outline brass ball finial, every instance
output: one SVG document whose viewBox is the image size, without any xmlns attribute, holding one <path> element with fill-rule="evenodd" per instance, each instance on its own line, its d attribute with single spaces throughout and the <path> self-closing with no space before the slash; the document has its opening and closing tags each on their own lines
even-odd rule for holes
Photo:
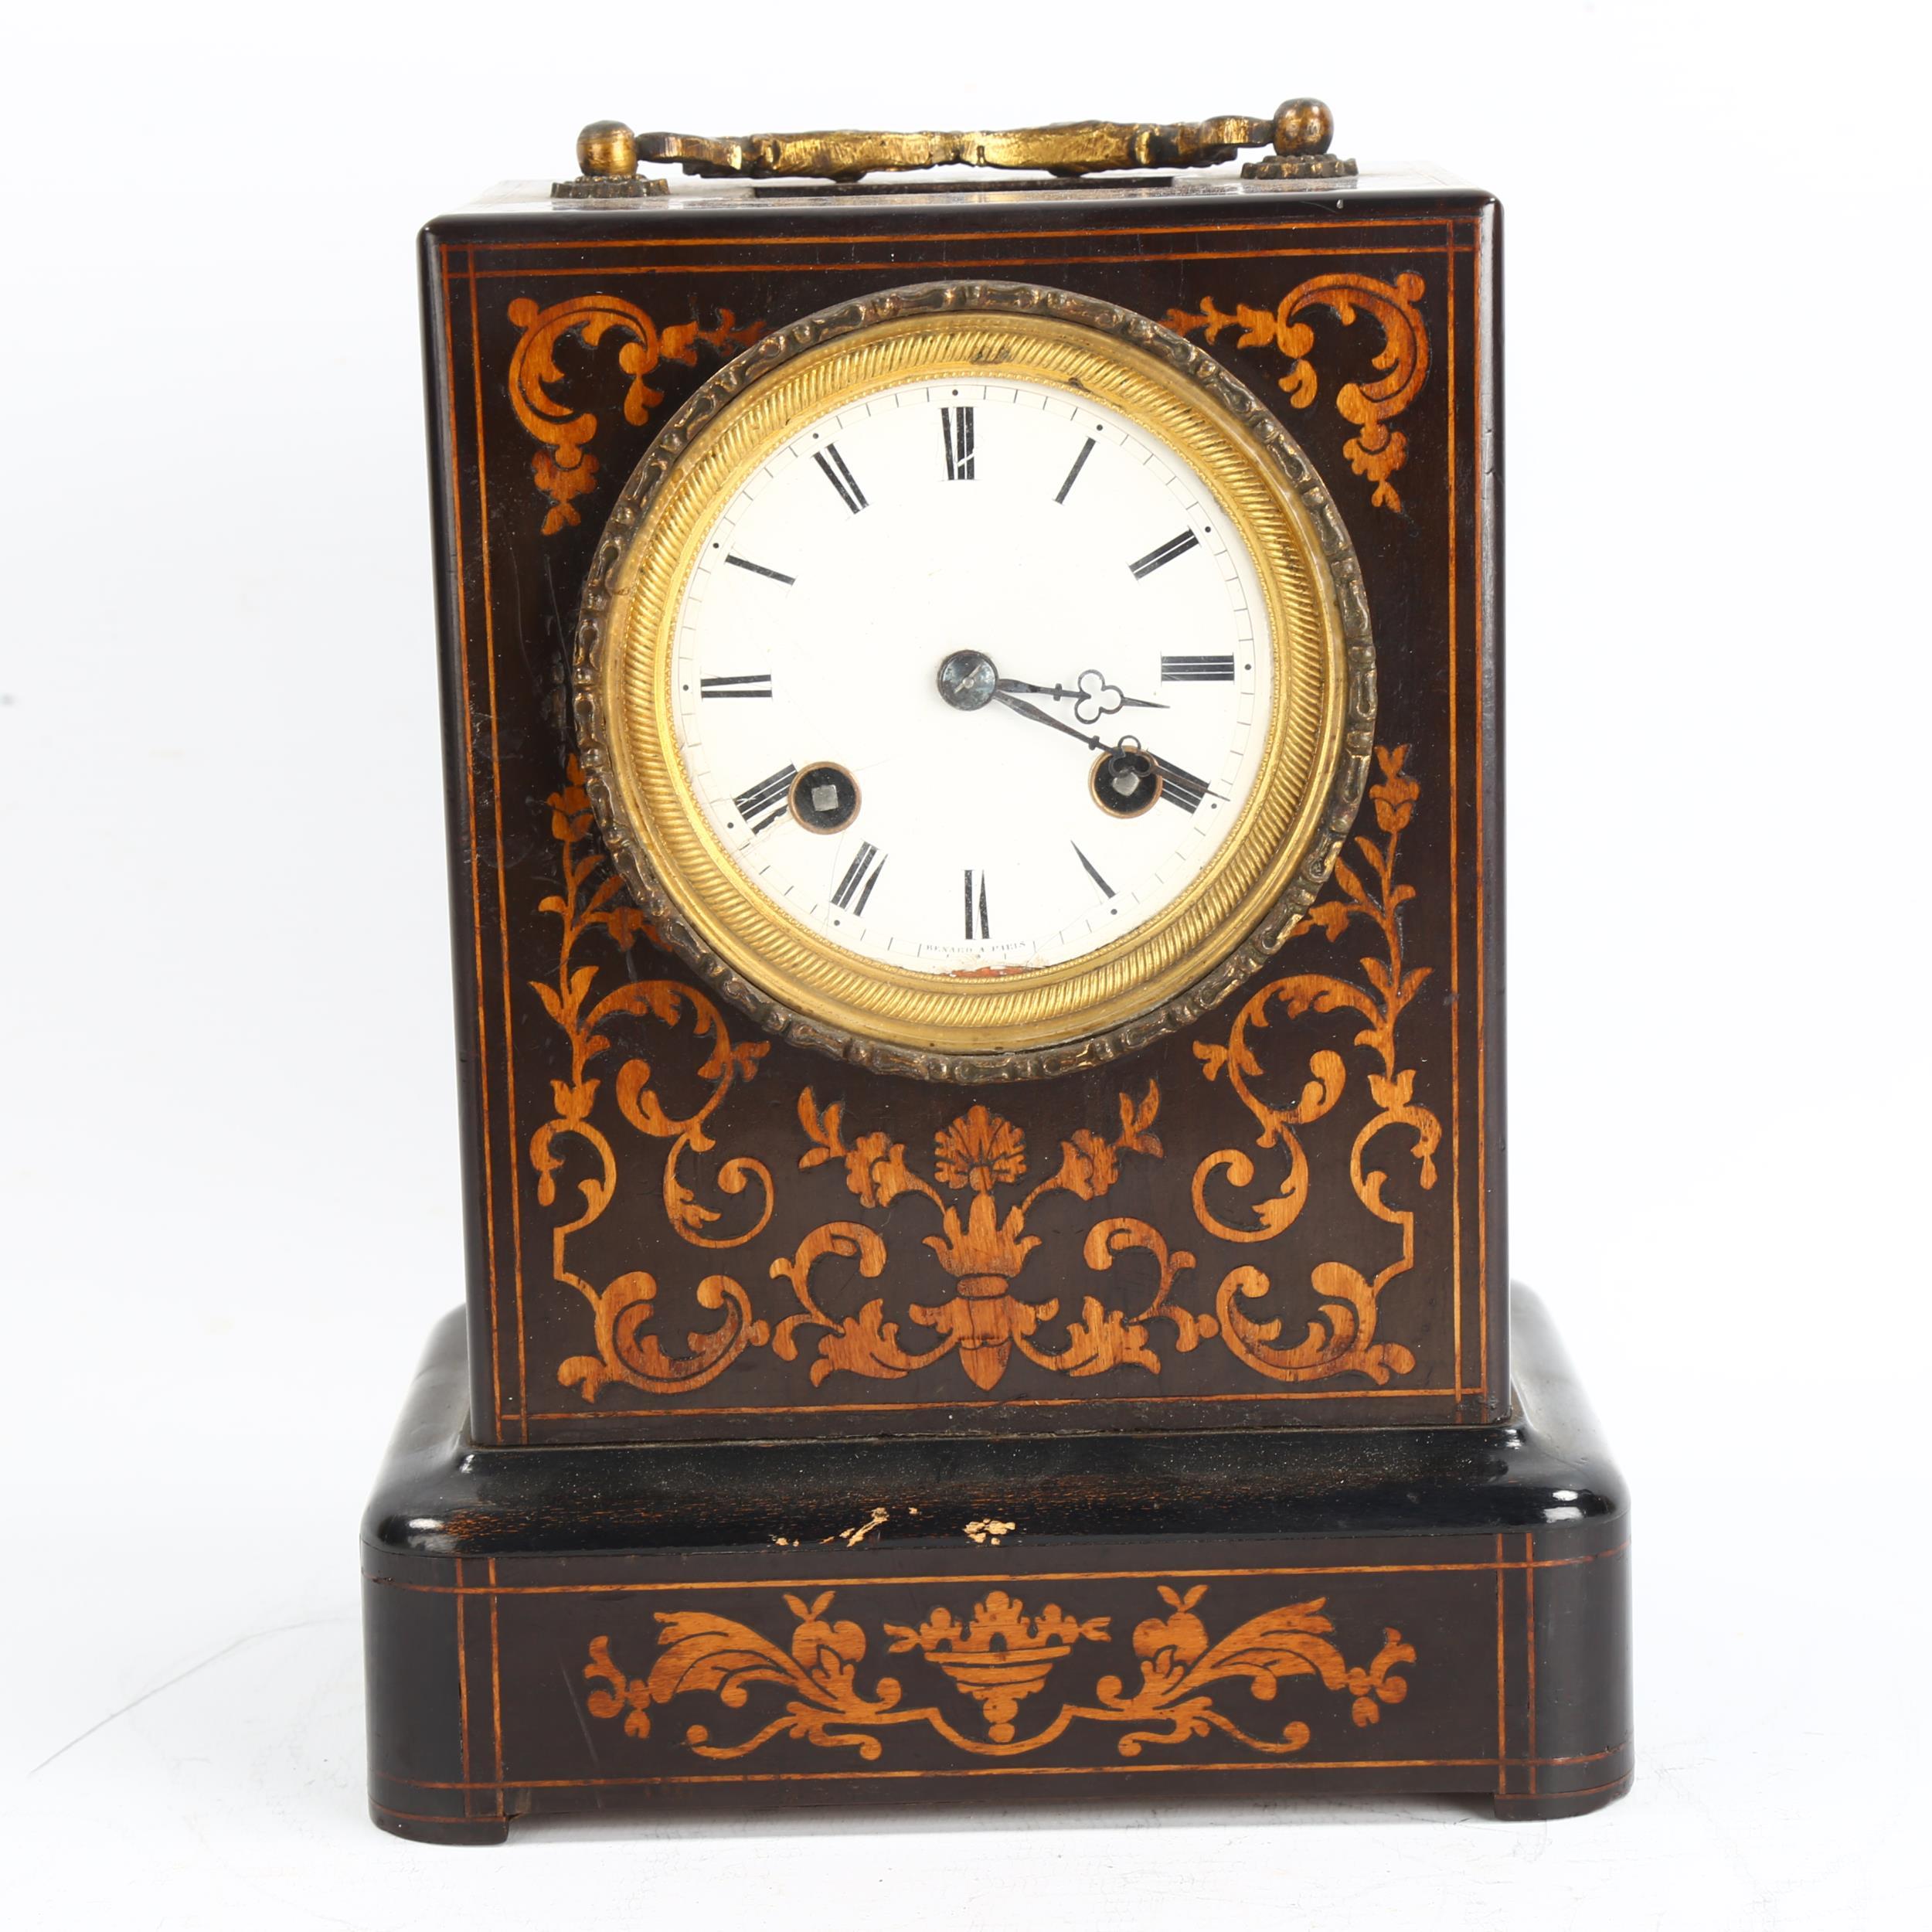
<svg viewBox="0 0 1932 1932">
<path fill-rule="evenodd" d="M 638 161 L 635 134 L 628 125 L 612 119 L 593 122 L 583 128 L 577 139 L 577 155 L 581 175 L 597 178 L 627 178 L 636 175 Z"/>
<path fill-rule="evenodd" d="M 1281 103 L 1273 120 L 1273 141 L 1275 153 L 1284 156 L 1294 154 L 1320 155 L 1327 153 L 1334 135 L 1333 115 L 1325 103 L 1313 98 L 1297 98 Z"/>
</svg>

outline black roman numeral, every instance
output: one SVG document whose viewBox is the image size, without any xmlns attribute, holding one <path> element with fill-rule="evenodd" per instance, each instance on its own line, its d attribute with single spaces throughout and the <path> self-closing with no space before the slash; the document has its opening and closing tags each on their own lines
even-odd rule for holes
<svg viewBox="0 0 1932 1932">
<path fill-rule="evenodd" d="M 796 580 L 794 577 L 733 554 L 727 554 L 724 561 L 728 564 L 788 586 L 795 584 Z"/>
<path fill-rule="evenodd" d="M 701 698 L 704 699 L 769 699 L 772 696 L 771 679 L 770 673 L 704 678 L 700 680 Z"/>
<path fill-rule="evenodd" d="M 740 816 L 754 834 L 760 833 L 787 815 L 790 789 L 798 772 L 794 764 L 789 764 L 744 792 L 736 796 L 733 801 Z"/>
<path fill-rule="evenodd" d="M 947 481 L 975 480 L 975 410 L 971 405 L 941 409 Z"/>
<path fill-rule="evenodd" d="M 1131 573 L 1137 580 L 1143 579 L 1197 546 L 1199 539 L 1191 529 L 1172 539 L 1130 565 Z"/>
<path fill-rule="evenodd" d="M 862 914 L 886 862 L 886 856 L 869 842 L 864 842 L 833 894 L 833 903 L 842 909 Z"/>
<path fill-rule="evenodd" d="M 1161 681 L 1164 682 L 1233 682 L 1234 676 L 1234 660 L 1233 655 L 1164 655 L 1162 658 Z"/>
<path fill-rule="evenodd" d="M 855 515 L 868 506 L 867 501 L 835 444 L 828 444 L 825 451 L 815 453 L 815 460 L 849 509 Z"/>
<path fill-rule="evenodd" d="M 986 874 L 968 869 L 964 872 L 964 937 L 968 939 L 989 937 Z M 977 901 L 975 898 L 975 879 L 977 883 Z"/>
<path fill-rule="evenodd" d="M 1115 896 L 1114 890 L 1091 861 L 1078 846 L 1077 843 L 1073 843 L 1072 848 L 1084 870 L 1107 898 L 1111 899 Z"/>
<path fill-rule="evenodd" d="M 1210 790 L 1207 782 L 1156 756 L 1153 760 L 1162 781 L 1162 797 L 1192 815 Z"/>
<path fill-rule="evenodd" d="M 1063 503 L 1073 486 L 1096 444 L 1097 439 L 1090 437 L 1087 440 L 1072 466 L 1054 499 L 1056 504 Z"/>
</svg>

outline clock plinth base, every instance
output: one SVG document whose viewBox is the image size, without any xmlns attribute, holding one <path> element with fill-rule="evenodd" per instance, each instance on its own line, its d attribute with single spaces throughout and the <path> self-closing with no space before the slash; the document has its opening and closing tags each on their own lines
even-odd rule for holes
<svg viewBox="0 0 1932 1932">
<path fill-rule="evenodd" d="M 512 1819 L 544 1813 L 890 1803 L 1436 1792 L 1487 1797 L 1505 1819 L 1573 1816 L 1620 1796 L 1631 1781 L 1627 1511 L 1621 1485 L 1536 1303 L 1515 1301 L 1515 1415 L 1496 1426 L 526 1449 L 479 1447 L 466 1437 L 464 1333 L 454 1315 L 436 1330 L 364 1525 L 371 1815 L 385 1829 L 429 1842 L 499 1842 Z"/>
</svg>

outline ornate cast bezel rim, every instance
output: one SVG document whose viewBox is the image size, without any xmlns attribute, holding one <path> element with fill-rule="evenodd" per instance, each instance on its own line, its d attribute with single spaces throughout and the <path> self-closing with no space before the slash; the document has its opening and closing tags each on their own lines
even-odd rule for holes
<svg viewBox="0 0 1932 1932">
<path fill-rule="evenodd" d="M 600 831 L 623 877 L 663 944 L 770 1034 L 876 1073 L 963 1083 L 998 1083 L 1053 1077 L 1114 1061 L 1192 1023 L 1220 1002 L 1283 945 L 1328 878 L 1361 805 L 1369 771 L 1376 703 L 1373 642 L 1359 561 L 1331 495 L 1311 461 L 1275 417 L 1211 355 L 1148 318 L 1100 300 L 1034 284 L 968 281 L 920 284 L 880 291 L 825 309 L 764 337 L 701 386 L 660 430 L 628 480 L 600 539 L 580 602 L 573 663 L 573 714 L 585 781 Z M 620 806 L 611 779 L 611 747 L 599 695 L 608 613 L 631 539 L 693 440 L 753 384 L 809 350 L 879 325 L 950 314 L 1037 316 L 1085 327 L 1125 342 L 1199 386 L 1236 422 L 1287 484 L 1316 536 L 1344 646 L 1339 741 L 1332 771 L 1310 822 L 1317 828 L 1283 890 L 1235 946 L 1197 979 L 1148 1011 L 1104 1030 L 1063 1043 L 991 1052 L 922 1051 L 825 1023 L 773 998 L 714 951 L 681 912 Z"/>
</svg>

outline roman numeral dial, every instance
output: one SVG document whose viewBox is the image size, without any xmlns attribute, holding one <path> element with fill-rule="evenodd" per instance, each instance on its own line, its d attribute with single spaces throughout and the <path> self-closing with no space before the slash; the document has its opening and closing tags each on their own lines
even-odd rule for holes
<svg viewBox="0 0 1932 1932">
<path fill-rule="evenodd" d="M 1097 887 L 1106 898 L 1111 900 L 1115 896 L 1114 889 L 1104 876 L 1076 843 L 1071 847 L 1080 864 L 1094 886 Z"/>
<path fill-rule="evenodd" d="M 869 842 L 862 842 L 832 897 L 834 906 L 862 915 L 886 864 L 886 856 Z"/>
<path fill-rule="evenodd" d="M 1084 441 L 1055 496 L 1055 502 L 1063 504 L 1079 479 L 1081 471 L 1097 445 L 1097 439 L 1090 436 Z"/>
<path fill-rule="evenodd" d="M 1207 483 L 1175 447 L 1085 393 L 949 367 L 941 379 L 876 387 L 826 413 L 792 417 L 691 537 L 698 556 L 675 607 L 668 682 L 677 758 L 714 848 L 752 896 L 838 955 L 959 986 L 1015 983 L 1120 941 L 1185 895 L 1241 820 L 1268 743 L 1274 658 L 1257 564 Z"/>
<path fill-rule="evenodd" d="M 1164 682 L 1232 682 L 1235 676 L 1235 660 L 1233 654 L 1164 655 L 1161 660 L 1160 679 Z"/>
<path fill-rule="evenodd" d="M 941 410 L 946 472 L 948 481 L 964 481 L 974 480 L 975 474 L 975 410 L 971 405 Z"/>
<path fill-rule="evenodd" d="M 991 937 L 988 904 L 988 883 L 985 873 L 968 868 L 964 873 L 964 937 L 969 940 L 977 937 L 985 939 Z"/>
<path fill-rule="evenodd" d="M 1197 812 L 1209 794 L 1208 783 L 1165 759 L 1156 757 L 1154 762 L 1162 780 L 1161 798 L 1191 815 Z"/>
<path fill-rule="evenodd" d="M 1130 564 L 1129 569 L 1136 581 L 1143 580 L 1199 546 L 1199 539 L 1194 532 L 1188 529 L 1167 540 Z"/>
<path fill-rule="evenodd" d="M 726 564 L 784 585 L 793 585 L 798 580 L 794 576 L 735 554 L 730 554 L 724 560 Z"/>
<path fill-rule="evenodd" d="M 753 835 L 764 832 L 787 816 L 791 784 L 797 775 L 796 764 L 788 764 L 734 797 L 730 802 Z"/>
<path fill-rule="evenodd" d="M 815 453 L 815 460 L 827 481 L 830 484 L 849 510 L 855 514 L 868 508 L 868 501 L 836 444 L 829 444 L 822 451 Z"/>
</svg>

